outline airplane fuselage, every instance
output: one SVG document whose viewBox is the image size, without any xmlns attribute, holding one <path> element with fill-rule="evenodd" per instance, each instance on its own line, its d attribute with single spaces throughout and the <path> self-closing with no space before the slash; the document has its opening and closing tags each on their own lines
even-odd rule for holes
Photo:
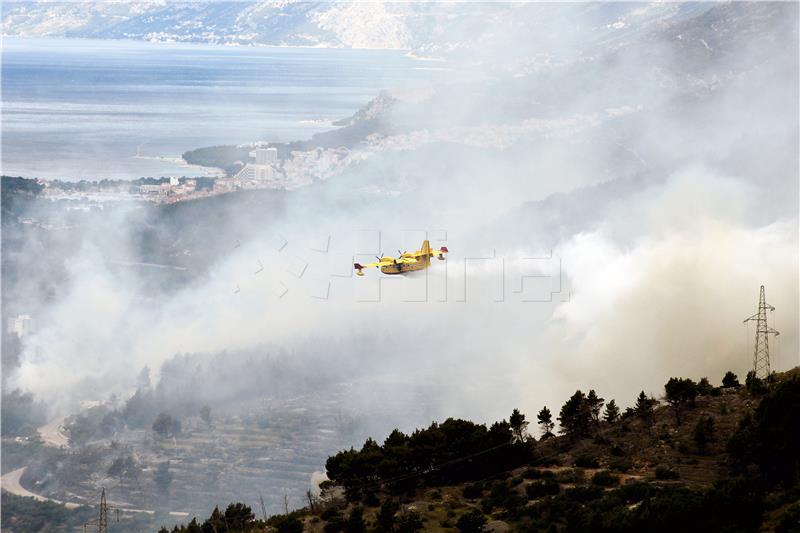
<svg viewBox="0 0 800 533">
<path fill-rule="evenodd" d="M 429 266 L 429 261 L 422 260 L 414 262 L 404 263 L 399 262 L 395 264 L 383 266 L 380 267 L 381 273 L 389 275 L 396 274 L 400 274 L 408 272 L 423 270 Z"/>
</svg>

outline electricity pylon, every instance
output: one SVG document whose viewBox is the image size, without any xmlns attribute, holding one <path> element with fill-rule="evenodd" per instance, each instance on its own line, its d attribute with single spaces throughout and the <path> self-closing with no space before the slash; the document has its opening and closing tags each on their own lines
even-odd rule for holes
<svg viewBox="0 0 800 533">
<path fill-rule="evenodd" d="M 760 286 L 760 294 L 758 308 L 758 312 L 744 321 L 744 323 L 756 321 L 756 332 L 753 362 L 753 370 L 757 378 L 766 379 L 770 376 L 771 371 L 770 366 L 769 345 L 768 338 L 770 334 L 777 336 L 780 335 L 778 331 L 768 326 L 767 321 L 767 310 L 774 311 L 774 307 L 766 303 L 764 286 Z"/>
<path fill-rule="evenodd" d="M 107 503 L 105 487 L 101 492 L 98 518 L 90 521 L 83 524 L 84 533 L 86 533 L 90 530 L 88 528 L 96 526 L 97 533 L 108 533 L 108 517 L 109 507 Z M 116 522 L 119 522 L 119 508 L 114 508 L 116 515 Z"/>
<path fill-rule="evenodd" d="M 107 505 L 105 488 L 103 488 L 101 493 L 100 510 L 99 518 L 98 523 L 98 533 L 108 533 L 108 505 Z"/>
</svg>

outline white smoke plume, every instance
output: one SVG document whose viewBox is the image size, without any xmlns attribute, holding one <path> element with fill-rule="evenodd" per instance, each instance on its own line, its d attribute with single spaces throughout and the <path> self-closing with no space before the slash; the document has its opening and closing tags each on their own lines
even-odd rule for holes
<svg viewBox="0 0 800 533">
<path fill-rule="evenodd" d="M 522 43 L 530 63 L 521 71 L 512 37 L 529 35 L 529 27 L 508 26 L 507 38 L 479 40 L 473 62 L 497 66 L 476 82 L 435 88 L 428 103 L 407 105 L 390 118 L 415 124 L 413 131 L 371 140 L 376 152 L 331 180 L 256 203 L 227 204 L 202 215 L 217 221 L 222 238 L 208 237 L 214 257 L 206 270 L 176 290 L 154 291 L 136 275 L 114 267 L 109 259 L 138 257 L 136 237 L 142 214 L 122 212 L 103 227 L 87 230 L 82 247 L 69 259 L 65 284 L 54 302 L 39 302 L 38 332 L 26 341 L 22 363 L 11 381 L 63 410 L 73 409 L 78 401 L 131 391 L 138 371 L 146 365 L 155 371 L 176 354 L 251 351 L 254 358 L 282 353 L 310 376 L 335 367 L 339 378 L 372 384 L 351 396 L 351 407 L 381 406 L 386 380 L 405 386 L 396 404 L 419 413 L 417 424 L 432 413 L 489 420 L 504 417 L 516 406 L 531 415 L 545 403 L 555 410 L 577 388 L 593 388 L 627 406 L 641 389 L 657 394 L 671 374 L 719 381 L 724 370 L 747 371 L 750 342 L 741 321 L 755 311 L 759 285 L 766 284 L 768 301 L 777 307 L 773 326 L 782 332 L 774 366 L 779 370 L 798 364 L 797 69 L 797 24 L 789 18 L 767 22 L 766 41 L 717 36 L 718 57 L 701 47 L 695 24 L 669 31 L 648 23 L 625 35 L 635 46 L 570 29 L 559 39 L 560 18 L 552 32 Z M 350 277 L 353 256 L 417 249 L 424 231 L 450 248 L 445 286 L 440 279 L 446 263 L 433 262 L 427 303 L 403 301 L 418 296 L 419 278 L 387 282 L 379 304 L 359 301 L 375 287 L 376 270 L 361 278 Z M 560 263 L 563 286 L 550 303 L 522 303 L 511 279 L 497 302 L 497 262 L 470 263 L 466 285 L 461 271 L 466 257 L 503 257 L 511 276 L 522 257 L 540 257 L 551 250 Z M 365 247 L 357 235 L 364 229 L 382 231 L 381 249 Z M 426 385 L 436 409 L 424 411 L 413 384 Z M 747 22 L 748 10 L 738 4 L 718 8 L 734 15 Z M 268 226 L 253 225 L 265 210 L 276 210 Z M 624 24 L 633 25 L 646 13 L 632 13 Z M 158 228 L 163 212 L 144 222 Z M 459 302 L 465 285 L 473 296 Z M 220 389 L 237 385 L 221 380 Z"/>
</svg>

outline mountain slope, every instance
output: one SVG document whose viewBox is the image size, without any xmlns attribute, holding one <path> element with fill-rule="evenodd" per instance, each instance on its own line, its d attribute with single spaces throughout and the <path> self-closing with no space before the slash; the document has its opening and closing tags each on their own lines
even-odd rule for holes
<svg viewBox="0 0 800 533">
<path fill-rule="evenodd" d="M 612 40 L 669 18 L 678 18 L 709 9 L 701 5 L 644 7 L 636 5 L 601 6 L 594 4 L 543 6 L 535 4 L 400 2 L 300 2 L 277 0 L 205 2 L 152 0 L 124 2 L 82 1 L 23 1 L 3 2 L 2 28 L 3 34 L 33 37 L 83 37 L 190 42 L 394 49 L 415 49 L 423 53 L 439 55 L 455 52 L 478 56 L 481 50 L 504 44 L 510 35 L 504 28 L 512 28 L 522 36 L 554 42 L 545 31 L 558 26 L 565 35 L 593 36 L 600 42 Z"/>
<path fill-rule="evenodd" d="M 232 531 L 398 531 L 585 531 L 604 532 L 667 531 L 790 532 L 800 530 L 800 463 L 794 451 L 800 443 L 800 375 L 797 369 L 773 376 L 770 387 L 749 375 L 743 387 L 732 373 L 726 374 L 723 387 L 712 387 L 707 380 L 669 379 L 663 404 L 643 393 L 624 413 L 608 406 L 600 416 L 603 400 L 592 390 L 587 395 L 578 390 L 560 409 L 561 436 L 545 435 L 538 441 L 525 437 L 528 421 L 515 409 L 510 418 L 488 426 L 453 418 L 407 435 L 395 429 L 381 445 L 369 438 L 360 450 L 352 448 L 330 457 L 325 467 L 333 482 L 324 482 L 322 499 L 309 498 L 310 507 L 264 521 L 256 520 L 248 506 L 232 503 L 224 512 L 217 509 L 201 526 L 195 519 L 189 526 L 171 530 L 181 533 L 227 527 Z M 537 415 L 544 431 L 559 411 Z"/>
</svg>

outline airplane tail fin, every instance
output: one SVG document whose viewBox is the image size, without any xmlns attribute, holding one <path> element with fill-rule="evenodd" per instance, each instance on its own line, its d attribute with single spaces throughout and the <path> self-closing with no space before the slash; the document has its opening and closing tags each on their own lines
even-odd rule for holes
<svg viewBox="0 0 800 533">
<path fill-rule="evenodd" d="M 431 252 L 429 240 L 424 240 L 422 244 L 421 251 L 425 254 L 430 254 Z"/>
</svg>

